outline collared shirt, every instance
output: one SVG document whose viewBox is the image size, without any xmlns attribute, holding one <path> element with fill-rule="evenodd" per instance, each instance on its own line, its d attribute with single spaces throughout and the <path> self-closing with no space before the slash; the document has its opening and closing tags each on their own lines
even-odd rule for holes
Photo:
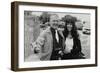
<svg viewBox="0 0 100 73">
<path fill-rule="evenodd" d="M 57 41 L 58 43 L 59 41 L 58 31 L 56 29 L 55 32 L 56 30 L 55 37 Z"/>
</svg>

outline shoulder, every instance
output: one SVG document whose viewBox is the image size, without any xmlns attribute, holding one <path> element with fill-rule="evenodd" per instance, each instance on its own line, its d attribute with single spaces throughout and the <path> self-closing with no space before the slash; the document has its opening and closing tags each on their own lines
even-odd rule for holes
<svg viewBox="0 0 100 73">
<path fill-rule="evenodd" d="M 75 38 L 73 39 L 75 43 L 80 43 L 80 37 Z"/>
<path fill-rule="evenodd" d="M 42 33 L 39 34 L 44 35 L 45 35 L 49 33 L 51 33 L 50 27 L 46 28 Z"/>
<path fill-rule="evenodd" d="M 44 30 L 44 31 L 40 33 L 40 37 L 44 37 L 49 34 L 51 33 L 50 27 L 48 27 L 48 28 Z"/>
</svg>

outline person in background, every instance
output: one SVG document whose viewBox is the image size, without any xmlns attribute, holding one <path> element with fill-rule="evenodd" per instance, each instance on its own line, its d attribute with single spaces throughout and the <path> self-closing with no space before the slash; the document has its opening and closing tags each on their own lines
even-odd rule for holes
<svg viewBox="0 0 100 73">
<path fill-rule="evenodd" d="M 57 59 L 61 60 L 63 55 L 64 45 L 65 47 L 64 42 L 65 39 L 63 33 L 65 25 L 65 22 L 63 20 L 59 20 L 58 27 L 57 29 L 59 34 L 59 39 L 60 51 L 59 49 L 58 54 L 59 58 Z"/>
<path fill-rule="evenodd" d="M 85 58 L 83 53 L 82 52 L 81 44 L 77 30 L 76 26 L 75 25 L 75 21 L 74 21 L 72 16 L 71 15 L 69 19 L 66 19 L 65 24 L 65 28 L 63 33 L 65 38 L 65 48 L 63 52 L 63 57 L 62 58 L 63 60 L 68 59 L 81 59 Z"/>
</svg>

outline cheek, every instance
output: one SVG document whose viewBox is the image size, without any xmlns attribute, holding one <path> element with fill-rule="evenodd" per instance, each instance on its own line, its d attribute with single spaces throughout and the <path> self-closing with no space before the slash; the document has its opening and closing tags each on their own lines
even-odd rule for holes
<svg viewBox="0 0 100 73">
<path fill-rule="evenodd" d="M 70 26 L 70 29 L 72 29 L 72 26 Z"/>
<path fill-rule="evenodd" d="M 67 28 L 72 28 L 72 25 L 67 25 Z"/>
</svg>

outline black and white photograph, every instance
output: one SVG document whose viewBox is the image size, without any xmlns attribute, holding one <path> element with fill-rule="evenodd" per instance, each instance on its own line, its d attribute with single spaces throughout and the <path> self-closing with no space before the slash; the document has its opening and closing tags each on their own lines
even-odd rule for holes
<svg viewBox="0 0 100 73">
<path fill-rule="evenodd" d="M 38 3 L 24 2 L 16 2 L 12 3 L 12 28 L 11 26 L 12 40 L 11 59 L 12 63 L 11 61 L 12 70 L 16 71 L 33 70 L 55 69 L 64 68 L 86 67 L 98 66 L 97 65 L 97 8 L 98 7 L 94 6 L 74 5 L 60 4 Z"/>
<path fill-rule="evenodd" d="M 25 39 L 24 44 L 25 53 L 24 55 L 25 61 L 43 61 L 60 60 L 78 59 L 86 59 L 90 58 L 90 37 L 91 33 L 90 22 L 90 16 L 92 16 L 88 13 L 73 13 L 55 12 L 43 12 L 35 11 L 37 12 L 31 11 L 24 11 L 24 35 Z"/>
</svg>

